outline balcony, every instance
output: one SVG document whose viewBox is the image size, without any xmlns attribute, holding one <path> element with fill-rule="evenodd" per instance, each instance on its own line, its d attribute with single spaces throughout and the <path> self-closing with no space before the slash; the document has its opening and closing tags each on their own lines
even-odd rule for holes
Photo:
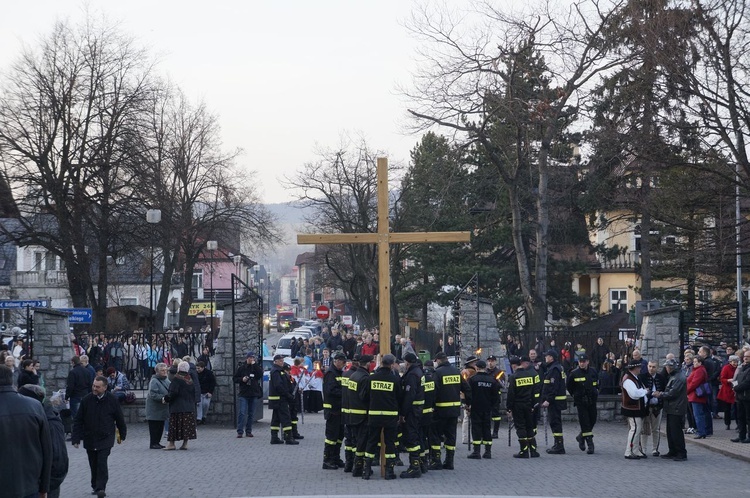
<svg viewBox="0 0 750 498">
<path fill-rule="evenodd" d="M 640 263 L 640 251 L 629 251 L 612 258 L 606 258 L 601 255 L 597 255 L 598 261 L 602 269 L 611 270 L 630 270 L 634 269 L 636 265 Z"/>
<path fill-rule="evenodd" d="M 56 270 L 46 270 L 44 271 L 15 271 L 11 272 L 11 286 L 18 287 L 67 287 L 68 283 L 66 271 Z"/>
</svg>

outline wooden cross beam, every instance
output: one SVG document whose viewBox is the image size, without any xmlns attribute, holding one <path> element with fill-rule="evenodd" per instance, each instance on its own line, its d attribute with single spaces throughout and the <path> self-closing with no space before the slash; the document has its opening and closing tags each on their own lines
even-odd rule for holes
<svg viewBox="0 0 750 498">
<path fill-rule="evenodd" d="M 387 158 L 377 158 L 377 206 L 378 212 L 377 233 L 308 234 L 298 234 L 297 239 L 298 244 L 377 244 L 378 248 L 379 318 L 380 354 L 390 353 L 390 267 L 389 262 L 390 244 L 399 243 L 433 243 L 470 242 L 470 232 L 466 231 L 458 232 L 432 232 L 390 233 L 389 228 L 388 173 L 388 163 Z"/>
</svg>

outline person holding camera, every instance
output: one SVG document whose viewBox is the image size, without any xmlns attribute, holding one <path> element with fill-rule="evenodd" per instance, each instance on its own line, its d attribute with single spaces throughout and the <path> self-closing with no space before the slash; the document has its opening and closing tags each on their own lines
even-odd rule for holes
<svg viewBox="0 0 750 498">
<path fill-rule="evenodd" d="M 234 382 L 239 385 L 239 390 L 237 400 L 238 404 L 237 417 L 237 438 L 243 438 L 243 429 L 245 437 L 253 437 L 252 430 L 253 425 L 256 400 L 262 398 L 263 394 L 263 389 L 261 384 L 263 377 L 263 368 L 256 360 L 256 354 L 253 352 L 248 352 L 246 356 L 246 362 L 238 367 L 237 371 L 234 376 Z"/>
</svg>

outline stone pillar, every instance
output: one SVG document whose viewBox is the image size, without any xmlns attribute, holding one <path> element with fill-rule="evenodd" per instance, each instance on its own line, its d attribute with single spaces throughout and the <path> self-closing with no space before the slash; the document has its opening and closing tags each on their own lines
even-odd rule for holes
<svg viewBox="0 0 750 498">
<path fill-rule="evenodd" d="M 641 352 L 644 358 L 648 360 L 656 360 L 661 365 L 668 353 L 674 353 L 678 359 L 680 356 L 680 306 L 671 306 L 663 308 L 644 312 L 641 333 L 642 337 L 641 344 Z"/>
<path fill-rule="evenodd" d="M 34 339 L 33 352 L 34 358 L 39 360 L 41 365 L 41 373 L 48 398 L 55 391 L 66 388 L 67 377 L 71 367 L 70 361 L 73 354 L 68 317 L 67 313 L 45 308 L 34 308 Z"/>
<path fill-rule="evenodd" d="M 574 294 L 579 295 L 580 293 L 580 276 L 577 275 L 573 277 L 572 286 L 572 290 Z"/>
<path fill-rule="evenodd" d="M 592 276 L 594 275 L 590 276 L 590 294 L 592 298 L 596 296 L 600 295 L 599 284 L 599 276 Z M 592 299 L 592 304 L 594 304 L 594 302 Z"/>
<path fill-rule="evenodd" d="M 482 350 L 480 355 L 483 359 L 492 354 L 500 356 L 502 352 L 499 330 L 497 326 L 497 320 L 490 300 L 480 298 L 479 303 L 479 345 Z M 462 299 L 460 301 L 461 359 L 475 354 L 477 349 L 477 301 L 473 299 Z"/>
<path fill-rule="evenodd" d="M 257 299 L 246 299 L 235 303 L 235 332 L 233 336 L 232 326 L 232 310 L 230 305 L 225 305 L 221 327 L 219 332 L 215 354 L 212 358 L 213 371 L 216 377 L 217 386 L 211 405 L 209 416 L 209 421 L 232 426 L 236 422 L 233 416 L 235 404 L 233 376 L 239 363 L 244 362 L 247 351 L 253 351 L 257 353 L 260 362 L 262 362 L 261 354 L 259 350 L 262 328 L 259 331 L 259 311 Z M 262 414 L 263 407 L 261 403 L 256 403 L 256 413 Z M 233 357 L 233 337 L 235 354 Z"/>
</svg>

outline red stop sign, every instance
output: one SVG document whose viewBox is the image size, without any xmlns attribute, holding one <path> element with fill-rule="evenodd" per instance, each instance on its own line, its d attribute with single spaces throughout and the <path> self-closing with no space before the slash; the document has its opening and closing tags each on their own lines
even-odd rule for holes
<svg viewBox="0 0 750 498">
<path fill-rule="evenodd" d="M 324 305 L 323 305 L 316 307 L 316 314 L 317 318 L 324 320 L 329 318 L 330 314 L 330 311 L 328 307 Z"/>
</svg>

